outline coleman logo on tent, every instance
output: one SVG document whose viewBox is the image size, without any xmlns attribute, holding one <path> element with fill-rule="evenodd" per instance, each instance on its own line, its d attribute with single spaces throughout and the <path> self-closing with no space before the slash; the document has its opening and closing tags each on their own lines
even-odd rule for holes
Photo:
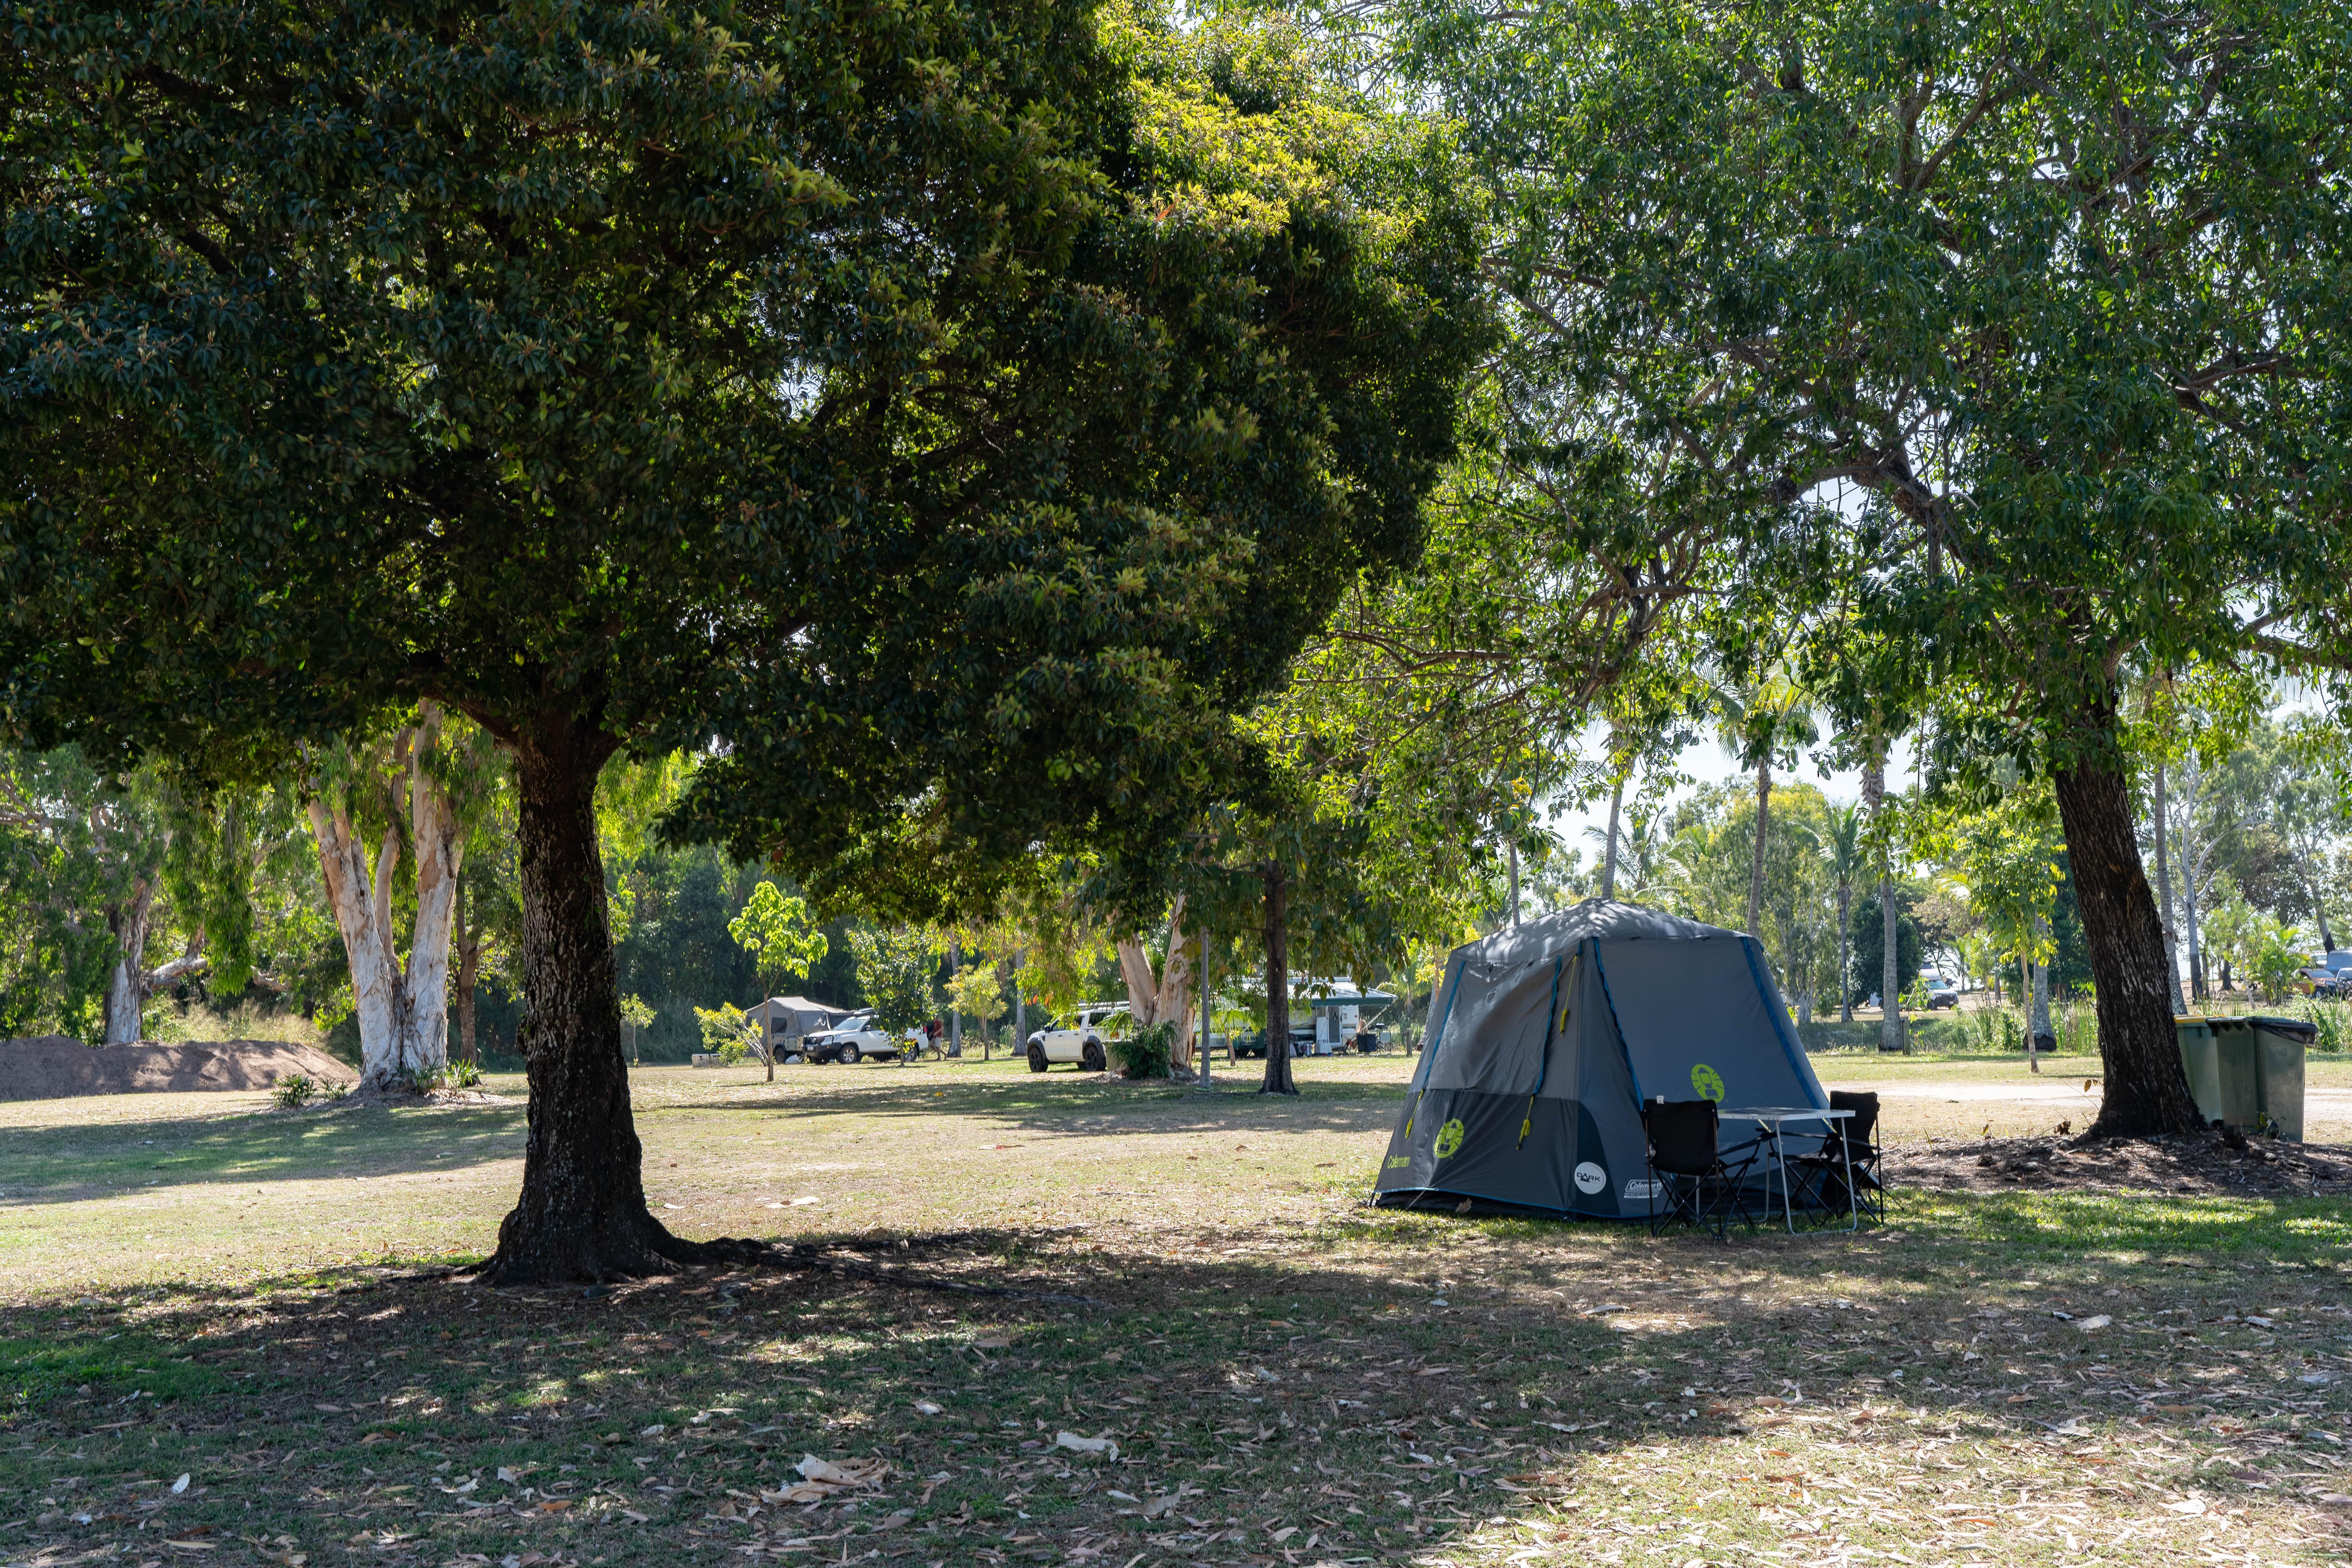
<svg viewBox="0 0 2352 1568">
<path fill-rule="evenodd" d="M 1622 1194 L 1624 1199 L 1648 1199 L 1664 1195 L 1664 1184 L 1654 1179 L 1636 1179 L 1626 1183 Z"/>
<path fill-rule="evenodd" d="M 1690 1077 L 1694 1090 L 1704 1099 L 1719 1102 L 1725 1098 L 1726 1087 L 1721 1075 L 1709 1065 L 1701 1062 L 1692 1068 Z"/>
<path fill-rule="evenodd" d="M 1448 1121 L 1442 1126 L 1435 1141 L 1434 1151 L 1436 1158 L 1443 1160 L 1450 1157 L 1458 1151 L 1464 1140 L 1465 1131 L 1462 1121 L 1458 1118 Z"/>
<path fill-rule="evenodd" d="M 1608 1179 L 1605 1170 L 1596 1163 L 1587 1162 L 1579 1163 L 1574 1173 L 1574 1182 L 1580 1191 L 1588 1195 L 1596 1194 L 1606 1188 Z"/>
</svg>

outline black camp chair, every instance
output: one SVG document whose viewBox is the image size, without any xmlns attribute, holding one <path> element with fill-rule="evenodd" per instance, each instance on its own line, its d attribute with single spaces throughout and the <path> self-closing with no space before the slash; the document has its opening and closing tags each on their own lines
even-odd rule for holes
<svg viewBox="0 0 2352 1568">
<path fill-rule="evenodd" d="M 1643 1106 L 1653 1202 L 1652 1229 L 1654 1236 L 1669 1225 L 1685 1222 L 1696 1227 L 1713 1226 L 1719 1237 L 1727 1237 L 1729 1223 L 1737 1217 L 1753 1228 L 1759 1217 L 1749 1203 L 1748 1177 L 1760 1158 L 1765 1141 L 1761 1136 L 1727 1147 L 1720 1144 L 1717 1106 L 1710 1100 L 1672 1102 L 1660 1098 Z M 1663 1210 L 1656 1206 L 1659 1196 L 1666 1201 Z"/>
<path fill-rule="evenodd" d="M 1873 1091 L 1831 1091 L 1830 1109 L 1851 1110 L 1851 1117 L 1828 1123 L 1830 1129 L 1817 1152 L 1788 1161 L 1799 1185 L 1799 1205 L 1836 1213 L 1851 1212 L 1881 1223 L 1885 1217 L 1885 1193 L 1881 1174 L 1882 1149 L 1875 1133 L 1880 1098 Z"/>
</svg>

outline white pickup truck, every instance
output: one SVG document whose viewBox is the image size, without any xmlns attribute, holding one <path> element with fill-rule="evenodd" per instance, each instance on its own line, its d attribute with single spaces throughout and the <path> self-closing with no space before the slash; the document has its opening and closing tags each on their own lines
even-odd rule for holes
<svg viewBox="0 0 2352 1568">
<path fill-rule="evenodd" d="M 864 1059 L 897 1059 L 909 1051 L 914 1030 L 901 1037 L 894 1037 L 880 1028 L 869 1013 L 851 1017 L 834 1029 L 808 1037 L 780 1056 L 787 1065 L 802 1059 L 818 1063 L 836 1062 L 852 1066 Z"/>
<path fill-rule="evenodd" d="M 1030 1036 L 1025 1047 L 1031 1071 L 1043 1073 L 1055 1062 L 1076 1063 L 1086 1072 L 1106 1071 L 1108 1064 L 1104 1040 L 1124 1032 L 1129 1014 L 1127 1003 L 1090 1005 L 1080 1010 L 1073 1023 L 1053 1023 Z"/>
</svg>

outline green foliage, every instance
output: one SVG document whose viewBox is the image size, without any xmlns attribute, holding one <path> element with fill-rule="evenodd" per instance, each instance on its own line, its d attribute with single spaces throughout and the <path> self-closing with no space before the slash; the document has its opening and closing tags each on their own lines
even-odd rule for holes
<svg viewBox="0 0 2352 1568">
<path fill-rule="evenodd" d="M 718 1055 L 728 1065 L 740 1064 L 754 1054 L 758 1047 L 758 1030 L 746 1024 L 743 1012 L 722 1003 L 719 1007 L 708 1009 L 697 1006 L 693 1009 L 700 1027 L 704 1050 Z"/>
<path fill-rule="evenodd" d="M 945 990 L 951 1005 L 967 1018 L 985 1026 L 992 1025 L 1011 1010 L 1003 982 L 993 964 L 971 963 L 967 954 L 967 963 L 946 984 Z"/>
<path fill-rule="evenodd" d="M 1173 1050 L 1179 1024 L 1172 1019 L 1135 1029 L 1127 1035 L 1106 1039 L 1106 1051 L 1121 1074 L 1128 1079 L 1161 1079 L 1171 1076 Z"/>
<path fill-rule="evenodd" d="M 811 927 L 805 904 L 800 897 L 783 895 L 772 881 L 762 880 L 753 889 L 742 910 L 728 926 L 729 932 L 745 951 L 758 957 L 762 974 L 775 975 L 803 972 L 826 956 L 830 947 L 824 933 Z"/>
<path fill-rule="evenodd" d="M 625 1025 L 641 1029 L 652 1023 L 656 1016 L 654 1009 L 640 997 L 633 994 L 622 997 L 620 1005 L 621 1018 Z"/>
<path fill-rule="evenodd" d="M 2256 941 L 2245 956 L 2244 972 L 2252 990 L 2277 1003 L 2294 995 L 2304 971 L 2303 945 L 2296 931 L 2267 917 L 2261 921 Z"/>
<path fill-rule="evenodd" d="M 56 1031 L 95 1039 L 109 973 L 120 959 L 140 970 L 142 992 L 165 982 L 152 972 L 176 959 L 169 984 L 201 984 L 217 998 L 243 991 L 257 967 L 269 969 L 274 988 L 297 1006 L 310 1001 L 342 971 L 339 953 L 318 954 L 317 940 L 331 935 L 293 791 L 280 787 L 244 787 L 205 793 L 163 768 L 148 764 L 109 776 L 93 767 L 78 746 L 41 753 L 0 748 L 0 1036 Z"/>
<path fill-rule="evenodd" d="M 460 1089 L 478 1088 L 482 1080 L 482 1073 L 478 1062 L 463 1059 L 451 1059 L 441 1072 L 441 1079 L 446 1086 Z"/>
<path fill-rule="evenodd" d="M 1559 0 L 1499 15 L 1456 0 L 1432 0 L 1408 10 L 1409 65 L 1440 93 L 1498 203 L 1496 270 L 1517 302 L 1549 399 L 1571 405 L 1605 389 L 1612 435 L 1676 477 L 1688 507 L 1753 539 L 1717 627 L 1727 639 L 1769 647 L 1808 605 L 1822 610 L 1802 655 L 1849 721 L 1907 710 L 1957 679 L 1984 700 L 1937 738 L 1952 760 L 2095 743 L 2116 654 L 2168 665 L 2277 647 L 2231 609 L 2241 594 L 2306 609 L 2302 631 L 2330 637 L 2319 581 L 2340 547 L 2296 523 L 2284 493 L 2352 432 L 2332 385 L 2352 344 L 2330 300 L 2347 244 L 2345 193 L 2303 173 L 2352 148 L 2334 84 L 2347 55 L 2340 31 L 2316 47 L 2292 7 L 2092 15 L 1992 0 L 1923 11 L 1894 0 L 1854 5 L 1774 3 L 1713 8 Z"/>
<path fill-rule="evenodd" d="M 1851 982 L 1856 1002 L 1879 993 L 1884 968 L 1885 939 L 1884 917 L 1877 888 L 1874 888 L 1854 904 L 1850 927 Z M 1923 954 L 1920 927 L 1910 908 L 1916 900 L 1916 892 L 1899 882 L 1895 885 L 1897 976 L 1916 976 Z"/>
<path fill-rule="evenodd" d="M 826 909 L 971 909 L 1053 857 L 1107 841 L 1149 847 L 1249 753 L 1233 728 L 1358 566 L 1411 561 L 1423 496 L 1453 447 L 1458 388 L 1486 339 L 1471 223 L 1316 71 L 1291 69 L 1296 35 L 1181 27 L 1067 0 L 923 0 L 880 9 L 592 3 L 512 11 L 398 0 L 348 9 L 114 11 L 76 0 L 35 0 L 11 13 L 0 357 L 0 730 L 40 746 L 83 739 L 106 765 L 152 750 L 232 777 L 427 699 L 476 718 L 512 756 L 521 819 L 581 838 L 581 804 L 613 754 L 703 756 L 668 821 L 677 837 L 723 836 L 745 862 L 775 856 Z M 531 913 L 525 973 L 564 978 L 533 1004 L 561 1049 L 600 1049 L 603 920 Z M 634 947 L 656 910 L 622 878 L 606 917 Z M 623 960 L 622 985 L 656 998 L 712 993 L 717 963 L 682 988 L 656 984 Z M 586 1079 L 535 1073 L 535 1094 Z"/>
<path fill-rule="evenodd" d="M 293 1109 L 301 1107 L 320 1092 L 320 1086 L 305 1074 L 296 1071 L 280 1076 L 271 1089 L 272 1102 L 282 1108 Z"/>
<path fill-rule="evenodd" d="M 849 941 L 856 960 L 858 979 L 881 1030 L 894 1036 L 929 1021 L 936 1012 L 931 984 L 942 946 L 934 933 L 924 928 L 907 926 L 886 928 L 860 928 L 850 931 Z"/>
<path fill-rule="evenodd" d="M 2015 789 L 1990 806 L 1961 816 L 1942 814 L 1923 843 L 1924 853 L 1946 857 L 1957 865 L 1952 883 L 1965 897 L 1969 910 L 1991 936 L 1996 962 L 2047 963 L 2056 952 L 2049 925 L 2066 879 L 2063 843 L 2055 802 L 2045 785 Z"/>
</svg>

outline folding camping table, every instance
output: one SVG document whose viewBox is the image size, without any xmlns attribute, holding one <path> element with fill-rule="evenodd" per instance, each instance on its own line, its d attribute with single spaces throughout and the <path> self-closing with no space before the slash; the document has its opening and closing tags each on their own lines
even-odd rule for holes
<svg viewBox="0 0 2352 1568">
<path fill-rule="evenodd" d="M 1719 1109 L 1718 1117 L 1727 1120 L 1754 1121 L 1771 1139 L 1783 1196 L 1784 1226 L 1793 1235 L 1793 1204 L 1782 1141 L 1782 1124 L 1791 1121 L 1820 1121 L 1825 1124 L 1852 1118 L 1852 1110 L 1806 1107 Z M 1845 1165 L 1845 1184 L 1849 1200 L 1850 1229 L 1858 1229 L 1859 1215 L 1852 1172 L 1851 1152 L 1843 1137 L 1838 1141 Z M 1767 1191 L 1769 1218 L 1769 1182 Z"/>
</svg>

